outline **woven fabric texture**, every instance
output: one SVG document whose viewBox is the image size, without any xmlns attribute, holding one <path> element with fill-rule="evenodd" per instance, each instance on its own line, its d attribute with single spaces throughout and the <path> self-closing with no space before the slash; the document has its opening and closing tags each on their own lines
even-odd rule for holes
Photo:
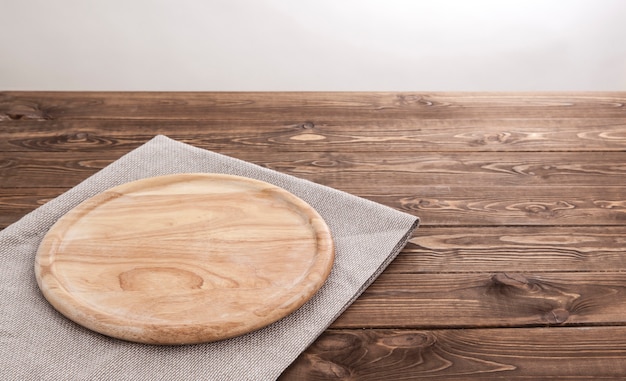
<svg viewBox="0 0 626 381">
<path fill-rule="evenodd" d="M 0 379 L 17 380 L 274 380 L 346 309 L 395 257 L 406 243 L 419 222 L 417 218 L 382 205 L 330 188 L 233 158 L 178 142 L 163 136 L 159 136 L 132 151 L 67 192 L 42 206 L 0 232 Z M 113 186 L 147 177 L 188 172 L 224 173 L 254 178 L 280 186 L 306 201 L 317 210 L 330 227 L 336 247 L 336 257 L 332 272 L 323 287 L 302 307 L 285 318 L 260 330 L 238 337 L 213 343 L 179 346 L 158 346 L 133 343 L 107 337 L 79 326 L 55 311 L 40 294 L 34 275 L 34 258 L 40 241 L 55 221 L 82 201 Z"/>
</svg>

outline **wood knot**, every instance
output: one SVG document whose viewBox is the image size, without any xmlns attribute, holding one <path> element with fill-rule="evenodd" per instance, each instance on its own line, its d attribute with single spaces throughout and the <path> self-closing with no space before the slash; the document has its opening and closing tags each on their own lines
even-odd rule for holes
<svg viewBox="0 0 626 381">
<path fill-rule="evenodd" d="M 298 125 L 299 128 L 304 129 L 311 129 L 315 128 L 315 124 L 313 122 L 309 121 L 306 121 Z"/>
<path fill-rule="evenodd" d="M 12 120 L 18 120 L 22 119 L 25 115 L 23 114 L 6 114 L 9 119 Z"/>
<path fill-rule="evenodd" d="M 73 135 L 73 140 L 71 137 L 67 140 L 72 140 L 85 141 L 89 139 L 90 137 L 91 136 L 87 133 L 83 132 L 78 132 Z"/>
<path fill-rule="evenodd" d="M 428 107 L 435 106 L 435 102 L 425 97 L 420 95 L 406 94 L 399 94 L 394 101 L 395 104 L 403 106 L 407 106 L 415 104 Z"/>
<path fill-rule="evenodd" d="M 491 279 L 490 289 L 500 295 L 505 294 L 510 296 L 514 295 L 521 296 L 526 295 L 530 293 L 534 294 L 535 293 L 540 292 L 541 287 L 537 285 L 536 281 L 528 279 L 525 275 L 518 273 L 497 273 L 492 276 Z"/>
<path fill-rule="evenodd" d="M 419 333 L 408 333 L 406 334 L 396 334 L 388 336 L 382 338 L 381 343 L 386 346 L 392 348 L 425 348 L 433 346 L 436 342 L 436 338 L 433 334 Z"/>
<path fill-rule="evenodd" d="M 480 146 L 496 144 L 512 144 L 516 142 L 519 138 L 518 136 L 514 136 L 512 133 L 506 132 L 502 132 L 495 134 L 486 134 L 482 136 L 479 136 L 470 142 L 471 145 L 476 146 Z"/>
<path fill-rule="evenodd" d="M 536 204 L 530 204 L 525 207 L 526 211 L 530 214 L 539 214 L 544 213 L 548 211 L 548 207 L 546 205 Z"/>
<path fill-rule="evenodd" d="M 492 281 L 496 284 L 514 287 L 519 288 L 527 288 L 529 282 L 527 278 L 523 274 L 515 273 L 498 273 L 492 276 Z"/>
<path fill-rule="evenodd" d="M 314 374 L 321 376 L 321 379 L 330 380 L 342 380 L 351 379 L 352 373 L 348 367 L 342 365 L 330 360 L 322 358 L 316 355 L 307 355 L 307 359 L 312 369 Z"/>
<path fill-rule="evenodd" d="M 552 310 L 545 313 L 544 315 L 544 319 L 550 324 L 561 324 L 565 323 L 568 319 L 570 315 L 569 311 L 565 309 L 561 308 L 557 308 Z"/>
<path fill-rule="evenodd" d="M 311 163 L 311 164 L 317 167 L 334 167 L 338 166 L 338 162 L 333 160 L 316 160 Z"/>
<path fill-rule="evenodd" d="M 13 120 L 48 120 L 52 118 L 46 111 L 40 108 L 38 104 L 18 103 L 13 104 L 2 105 L 0 112 L 0 120 L 4 119 Z"/>
<path fill-rule="evenodd" d="M 320 349 L 325 352 L 330 351 L 336 351 L 349 350 L 353 351 L 359 348 L 363 345 L 360 337 L 357 335 L 349 333 L 336 333 L 328 336 L 316 343 L 316 348 Z"/>
</svg>

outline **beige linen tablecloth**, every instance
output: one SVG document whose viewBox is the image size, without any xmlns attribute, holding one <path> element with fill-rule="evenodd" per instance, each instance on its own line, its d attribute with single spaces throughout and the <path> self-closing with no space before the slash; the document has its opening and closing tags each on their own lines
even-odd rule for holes
<svg viewBox="0 0 626 381">
<path fill-rule="evenodd" d="M 419 222 L 417 218 L 382 205 L 333 189 L 236 159 L 174 141 L 164 136 L 159 136 L 129 153 L 67 192 L 30 213 L 0 233 L 0 380 L 273 380 L 349 306 L 395 257 L 406 243 Z M 34 257 L 40 241 L 55 221 L 83 200 L 114 186 L 146 177 L 185 172 L 225 173 L 259 179 L 279 186 L 302 198 L 319 212 L 331 229 L 336 247 L 335 265 L 327 281 L 308 303 L 287 317 L 267 327 L 240 337 L 212 343 L 182 346 L 156 346 L 133 343 L 107 337 L 79 326 L 56 312 L 41 295 L 34 276 Z"/>
</svg>

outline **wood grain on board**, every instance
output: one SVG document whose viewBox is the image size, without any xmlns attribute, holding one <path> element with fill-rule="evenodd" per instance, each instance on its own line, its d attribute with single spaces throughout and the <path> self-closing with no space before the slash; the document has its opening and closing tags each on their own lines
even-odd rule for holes
<svg viewBox="0 0 626 381">
<path fill-rule="evenodd" d="M 1 92 L 0 101 L 0 228 L 6 227 L 34 208 L 64 192 L 126 153 L 159 134 L 361 196 L 420 217 L 421 227 L 393 263 L 284 373 L 281 380 L 518 379 L 622 379 L 626 377 L 626 153 L 626 93 L 109 93 Z"/>
<path fill-rule="evenodd" d="M 281 381 L 290 380 L 416 380 L 427 379 L 480 380 L 542 380 L 573 379 L 577 380 L 622 379 L 626 371 L 626 327 L 595 327 L 591 328 L 526 328 L 504 329 L 420 330 L 384 330 L 379 329 L 357 330 L 330 330 L 323 335 L 282 374 Z"/>
<path fill-rule="evenodd" d="M 82 202 L 58 220 L 41 241 L 34 264 L 37 282 L 45 298 L 61 313 L 78 324 L 108 336 L 148 344 L 191 344 L 221 340 L 244 334 L 271 324 L 299 308 L 321 287 L 331 271 L 334 258 L 334 247 L 330 230 L 321 217 L 310 205 L 283 189 L 265 182 L 236 176 L 217 174 L 175 174 L 139 180 L 114 187 Z"/>
</svg>

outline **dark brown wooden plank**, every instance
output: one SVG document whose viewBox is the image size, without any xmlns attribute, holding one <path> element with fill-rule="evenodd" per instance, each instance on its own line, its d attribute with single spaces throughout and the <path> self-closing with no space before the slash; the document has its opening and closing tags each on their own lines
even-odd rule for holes
<svg viewBox="0 0 626 381">
<path fill-rule="evenodd" d="M 499 272 L 491 273 L 433 274 L 410 274 L 384 273 L 332 324 L 333 328 L 392 328 L 397 327 L 427 329 L 438 328 L 547 326 L 588 324 L 599 325 L 626 325 L 626 272 L 545 272 L 546 268 L 536 268 L 542 272 L 531 273 Z"/>
<path fill-rule="evenodd" d="M 512 152 L 486 153 L 482 152 L 468 153 L 419 153 L 411 154 L 392 152 L 373 153 L 369 152 L 321 153 L 305 152 L 297 153 L 221 150 L 219 152 L 275 170 L 338 188 L 375 195 L 413 191 L 417 195 L 449 195 L 453 187 L 478 186 L 595 186 L 600 183 L 604 186 L 626 186 L 626 152 L 589 152 L 584 154 L 568 152 L 544 152 L 531 154 Z M 0 178 L 5 178 L 0 187 L 12 187 L 29 186 L 35 180 L 40 187 L 61 186 L 71 186 L 120 157 L 128 151 L 111 151 L 102 152 L 0 152 Z"/>
<path fill-rule="evenodd" d="M 117 119 L 196 120 L 204 119 L 229 118 L 235 112 L 240 119 L 283 118 L 310 120 L 322 115 L 332 115 L 335 120 L 398 118 L 434 118 L 438 119 L 477 118 L 483 119 L 502 118 L 567 118 L 626 117 L 626 93 L 514 93 L 318 93 L 312 92 L 304 93 L 148 93 L 79 92 L 71 93 L 43 92 L 1 92 L 0 97 L 0 119 L 7 120 L 33 119 L 38 120 L 61 119 Z"/>
<path fill-rule="evenodd" d="M 384 272 L 388 273 L 454 273 L 477 272 L 532 272 L 541 269 L 564 272 L 603 271 L 626 271 L 626 225 L 609 227 L 578 226 L 562 227 L 461 227 L 455 228 L 423 227 L 417 230 L 414 236 L 400 254 Z"/>
<path fill-rule="evenodd" d="M 557 328 L 445 330 L 429 331 L 403 330 L 332 330 L 325 333 L 304 352 L 281 376 L 280 381 L 295 380 L 359 380 L 363 381 L 441 379 L 465 380 L 470 379 L 493 380 L 590 380 L 605 379 L 622 380 L 626 375 L 626 327 L 595 327 L 591 328 Z"/>
<path fill-rule="evenodd" d="M 564 186 L 541 187 L 511 186 L 507 187 L 493 186 L 463 186 L 449 187 L 449 193 L 442 193 L 439 187 L 420 190 L 412 194 L 371 195 L 356 186 L 344 185 L 335 185 L 330 181 L 329 186 L 334 186 L 361 197 L 369 199 L 421 218 L 423 227 L 436 226 L 572 226 L 580 225 L 593 226 L 626 225 L 626 203 L 624 199 L 624 187 L 586 187 Z M 371 177 L 371 183 L 387 184 Z"/>
<path fill-rule="evenodd" d="M 626 149 L 626 119 L 489 119 L 427 119 L 335 120 L 324 114 L 311 120 L 283 118 L 240 120 L 235 112 L 227 119 L 214 119 L 186 121 L 120 120 L 97 119 L 93 120 L 5 120 L 0 127 L 0 151 L 88 151 L 129 150 L 138 146 L 159 133 L 193 145 L 212 150 L 235 149 L 246 151 L 348 152 L 357 151 L 379 152 L 390 151 L 396 152 L 493 151 L 617 151 Z"/>
<path fill-rule="evenodd" d="M 437 187 L 417 191 L 412 195 L 405 194 L 371 195 L 352 186 L 346 190 L 363 197 L 420 217 L 424 226 L 565 226 L 584 225 L 588 226 L 611 225 L 626 225 L 626 202 L 624 198 L 624 187 L 599 185 L 595 187 L 557 186 L 546 187 L 508 186 L 465 186 L 459 185 L 441 190 Z"/>
<path fill-rule="evenodd" d="M 599 187 L 595 188 L 575 187 L 551 187 L 546 189 L 534 187 L 458 187 L 451 190 L 451 194 L 435 195 L 431 198 L 420 196 L 398 194 L 383 196 L 363 194 L 347 186 L 345 190 L 352 193 L 415 215 L 421 218 L 423 227 L 440 226 L 594 226 L 626 225 L 626 205 L 623 187 Z M 47 168 L 49 176 L 59 176 L 59 185 L 65 182 L 62 178 L 65 168 Z M 20 217 L 20 211 L 12 212 L 8 210 L 4 221 L 15 220 Z M 24 198 L 33 197 L 28 191 L 24 191 Z M 37 176 L 33 176 L 33 181 L 41 181 Z"/>
<path fill-rule="evenodd" d="M 572 154 L 542 154 L 526 162 L 514 157 L 501 154 L 490 163 L 487 156 L 473 155 L 474 160 L 464 159 L 457 155 L 420 157 L 413 159 L 400 160 L 379 155 L 373 160 L 367 155 L 321 155 L 317 160 L 309 158 L 293 161 L 273 161 L 277 156 L 269 153 L 265 155 L 241 155 L 243 159 L 260 160 L 259 164 L 343 190 L 421 216 L 424 226 L 443 225 L 555 225 L 606 225 L 623 224 L 626 216 L 626 205 L 623 194 L 624 165 L 620 161 L 625 154 L 619 153 L 580 156 Z M 18 153 L 0 154 L 0 187 L 6 188 L 38 186 L 70 188 L 120 156 L 121 152 L 106 154 L 94 153 L 75 155 L 71 153 Z M 498 184 L 498 186 L 473 186 L 477 182 L 483 184 Z M 383 190 L 378 184 L 386 184 Z M 380 169 L 373 173 L 372 168 Z"/>
<path fill-rule="evenodd" d="M 370 178 L 375 177 L 378 184 L 388 184 L 392 187 L 415 187 L 421 184 L 438 185 L 470 185 L 491 184 L 500 186 L 513 185 L 596 185 L 601 180 L 604 185 L 626 185 L 626 152 L 592 152 L 582 153 L 561 152 L 557 153 L 549 152 L 526 153 L 510 152 L 489 153 L 481 152 L 414 153 L 382 152 L 343 152 L 339 153 L 300 153 L 296 154 L 278 153 L 274 154 L 236 153 L 239 157 L 282 172 L 303 176 L 320 183 L 326 179 L 341 179 L 351 183 L 368 182 Z"/>
<path fill-rule="evenodd" d="M 7 188 L 31 187 L 35 186 L 44 188 L 55 187 L 70 188 L 120 157 L 123 153 L 113 153 L 109 155 L 94 153 L 87 155 L 77 155 L 69 153 L 48 152 L 28 153 L 14 152 L 8 154 L 0 153 L 0 188 Z"/>
<path fill-rule="evenodd" d="M 626 202 L 624 198 L 626 163 L 626 152 L 577 154 L 573 153 L 543 153 L 528 157 L 521 153 L 475 153 L 470 155 L 457 153 L 418 155 L 407 158 L 391 154 L 372 155 L 367 153 L 325 154 L 293 154 L 292 158 L 280 153 L 245 153 L 237 154 L 239 158 L 348 192 L 420 216 L 425 226 L 438 226 L 551 225 L 623 225 L 626 221 Z M 78 154 L 70 152 L 20 152 L 0 153 L 0 188 L 32 187 L 33 183 L 40 187 L 72 187 L 122 155 L 122 152 L 112 151 L 108 153 L 88 152 Z"/>
</svg>

